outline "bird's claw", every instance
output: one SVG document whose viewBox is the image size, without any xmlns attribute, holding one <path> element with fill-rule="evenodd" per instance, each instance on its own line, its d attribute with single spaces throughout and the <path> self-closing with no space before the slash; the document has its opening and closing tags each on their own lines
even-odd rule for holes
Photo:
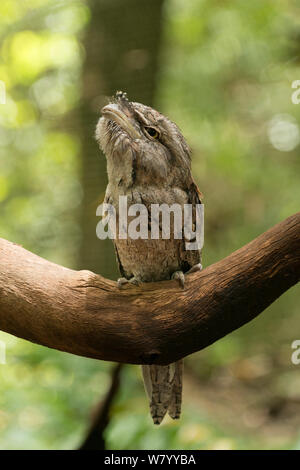
<svg viewBox="0 0 300 470">
<path fill-rule="evenodd" d="M 118 279 L 117 282 L 118 288 L 120 289 L 124 286 L 129 284 L 130 285 L 135 285 L 137 286 L 141 284 L 141 280 L 135 276 L 129 279 L 123 277 Z"/>
<path fill-rule="evenodd" d="M 202 264 L 198 263 L 199 264 L 196 264 L 190 268 L 191 269 L 184 274 L 190 274 L 195 272 L 199 272 L 203 270 Z"/>
<path fill-rule="evenodd" d="M 196 264 L 190 268 L 190 270 L 185 273 L 182 272 L 184 271 L 175 271 L 170 278 L 178 281 L 181 288 L 184 289 L 185 283 L 185 275 L 187 275 L 195 272 L 199 272 L 203 269 L 201 264 L 199 263 L 197 264 Z"/>
<path fill-rule="evenodd" d="M 184 289 L 185 280 L 185 276 L 183 272 L 184 271 L 176 271 L 172 274 L 171 279 L 177 280 L 181 288 Z"/>
</svg>

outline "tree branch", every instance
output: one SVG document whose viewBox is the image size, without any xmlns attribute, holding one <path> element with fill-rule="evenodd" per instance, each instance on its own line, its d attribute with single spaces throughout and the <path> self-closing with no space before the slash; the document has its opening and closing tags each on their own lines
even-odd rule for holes
<svg viewBox="0 0 300 470">
<path fill-rule="evenodd" d="M 105 360 L 127 363 L 148 363 L 167 364 L 202 349 L 253 319 L 284 292 L 299 281 L 300 275 L 300 212 L 278 224 L 245 246 L 202 271 L 188 276 L 185 291 L 181 290 L 176 281 L 166 281 L 155 283 L 145 283 L 141 287 L 129 286 L 120 291 L 115 283 L 89 271 L 74 271 L 47 261 L 10 242 L 0 239 L 0 329 L 17 336 L 42 345 L 79 355 Z"/>
<path fill-rule="evenodd" d="M 106 446 L 104 433 L 109 423 L 110 414 L 112 405 L 115 398 L 119 390 L 120 386 L 120 373 L 124 364 L 116 364 L 112 370 L 111 379 L 111 383 L 104 400 L 99 403 L 97 407 L 94 411 L 91 424 L 87 434 L 82 444 L 80 445 L 79 450 L 105 450 Z"/>
</svg>

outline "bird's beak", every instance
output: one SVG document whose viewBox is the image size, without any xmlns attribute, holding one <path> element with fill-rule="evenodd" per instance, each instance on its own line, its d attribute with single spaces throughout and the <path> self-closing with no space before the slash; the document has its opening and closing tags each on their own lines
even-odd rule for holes
<svg viewBox="0 0 300 470">
<path fill-rule="evenodd" d="M 102 108 L 101 112 L 103 116 L 115 122 L 133 139 L 139 139 L 140 135 L 134 125 L 130 122 L 131 118 L 123 111 L 119 108 L 121 107 L 116 104 L 111 103 Z"/>
</svg>

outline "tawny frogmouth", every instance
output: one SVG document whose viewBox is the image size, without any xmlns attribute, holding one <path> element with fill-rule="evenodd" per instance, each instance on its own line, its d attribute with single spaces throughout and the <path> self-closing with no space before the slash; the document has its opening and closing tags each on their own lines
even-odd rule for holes
<svg viewBox="0 0 300 470">
<path fill-rule="evenodd" d="M 106 191 L 105 202 L 112 204 L 118 213 L 119 207 L 119 196 L 127 196 L 128 205 L 140 203 L 150 209 L 151 204 L 178 204 L 182 207 L 186 204 L 201 204 L 201 195 L 191 175 L 191 160 L 189 148 L 177 125 L 156 110 L 142 104 L 128 101 L 125 93 L 117 92 L 111 102 L 102 109 L 102 116 L 97 124 L 96 137 L 107 159 L 108 185 Z M 192 271 L 201 270 L 201 250 L 186 250 L 185 239 L 175 239 L 173 235 L 170 239 L 151 239 L 151 221 L 149 221 L 149 239 L 121 239 L 117 236 L 114 242 L 119 267 L 122 277 L 117 281 L 121 289 L 126 283 L 135 283 L 165 280 L 172 278 L 178 279 L 179 283 L 184 287 L 184 274 Z M 167 411 L 173 419 L 179 418 L 181 409 L 182 381 L 182 372 L 183 360 L 167 366 L 149 365 L 142 366 L 143 377 L 150 404 L 151 415 L 155 424 L 160 424 Z"/>
</svg>

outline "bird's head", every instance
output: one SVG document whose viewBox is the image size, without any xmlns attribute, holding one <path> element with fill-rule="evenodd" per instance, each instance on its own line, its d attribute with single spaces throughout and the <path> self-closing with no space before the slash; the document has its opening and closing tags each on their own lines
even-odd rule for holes
<svg viewBox="0 0 300 470">
<path fill-rule="evenodd" d="M 109 178 L 124 178 L 124 173 L 130 173 L 130 178 L 126 183 L 130 185 L 142 183 L 155 179 L 163 180 L 171 174 L 177 179 L 190 172 L 190 150 L 184 138 L 176 124 L 160 113 L 152 108 L 136 102 L 130 102 L 127 98 L 126 93 L 117 92 L 111 102 L 102 109 L 102 116 L 99 120 L 96 130 L 96 138 L 107 159 L 108 173 Z"/>
</svg>

